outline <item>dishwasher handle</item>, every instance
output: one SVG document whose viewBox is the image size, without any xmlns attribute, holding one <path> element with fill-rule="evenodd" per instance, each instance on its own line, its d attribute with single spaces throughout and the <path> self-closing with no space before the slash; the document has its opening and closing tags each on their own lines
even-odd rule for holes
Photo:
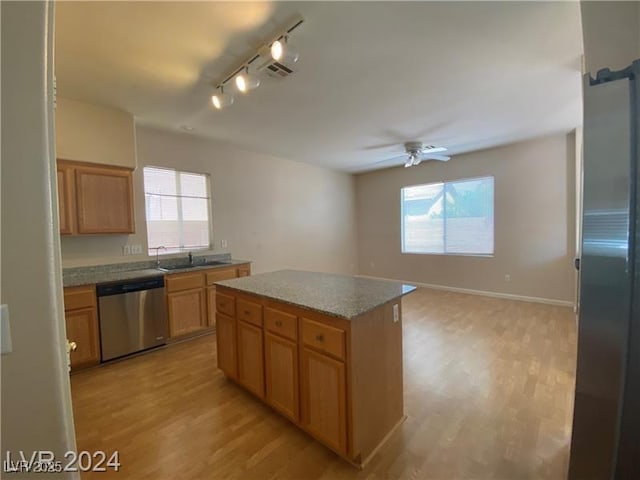
<svg viewBox="0 0 640 480">
<path fill-rule="evenodd" d="M 155 277 L 130 281 L 107 283 L 109 284 L 98 284 L 96 287 L 96 295 L 99 297 L 123 294 L 159 288 L 164 288 L 164 276 Z"/>
</svg>

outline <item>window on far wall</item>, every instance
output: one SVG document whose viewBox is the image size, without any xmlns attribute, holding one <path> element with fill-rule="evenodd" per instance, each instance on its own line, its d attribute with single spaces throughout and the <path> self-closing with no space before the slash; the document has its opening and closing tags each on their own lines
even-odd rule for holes
<svg viewBox="0 0 640 480">
<path fill-rule="evenodd" d="M 156 255 L 156 247 L 164 246 L 166 250 L 160 250 L 160 254 L 210 248 L 211 218 L 210 186 L 209 175 L 155 167 L 143 167 L 148 245 L 150 255 Z"/>
<path fill-rule="evenodd" d="M 402 253 L 477 255 L 492 255 L 494 251 L 494 177 L 483 177 L 440 183 L 435 183 L 405 187 L 401 189 Z"/>
</svg>

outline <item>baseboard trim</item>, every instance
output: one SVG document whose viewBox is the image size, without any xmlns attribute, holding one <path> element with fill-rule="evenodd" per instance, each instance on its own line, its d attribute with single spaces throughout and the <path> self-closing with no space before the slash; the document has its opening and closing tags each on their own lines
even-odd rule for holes
<svg viewBox="0 0 640 480">
<path fill-rule="evenodd" d="M 413 281 L 393 279 L 383 277 L 379 277 L 367 275 L 357 275 L 360 277 L 384 280 L 399 281 L 415 285 L 420 287 L 466 294 L 476 295 L 513 300 L 567 307 L 574 308 L 574 302 L 565 300 L 526 296 L 504 293 L 488 291 L 470 289 L 433 284 L 422 283 Z"/>
</svg>

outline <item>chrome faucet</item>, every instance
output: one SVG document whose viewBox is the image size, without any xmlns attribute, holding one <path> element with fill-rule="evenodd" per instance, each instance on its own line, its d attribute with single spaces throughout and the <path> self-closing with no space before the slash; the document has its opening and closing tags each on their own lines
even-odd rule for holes
<svg viewBox="0 0 640 480">
<path fill-rule="evenodd" d="M 160 247 L 150 247 L 150 249 L 155 249 L 156 251 L 156 268 L 159 268 L 160 264 L 159 257 L 159 250 L 161 249 L 166 250 L 166 247 L 162 246 L 158 246 Z"/>
</svg>

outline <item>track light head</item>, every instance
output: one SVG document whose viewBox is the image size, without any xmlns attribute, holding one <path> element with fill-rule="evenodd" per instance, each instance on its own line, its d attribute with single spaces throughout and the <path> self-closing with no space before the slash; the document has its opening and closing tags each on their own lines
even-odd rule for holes
<svg viewBox="0 0 640 480">
<path fill-rule="evenodd" d="M 288 37 L 284 37 L 276 41 L 275 40 L 271 46 L 271 55 L 274 60 L 283 63 L 289 63 L 289 64 L 297 62 L 299 55 L 297 49 L 288 43 Z"/>
<path fill-rule="evenodd" d="M 245 93 L 256 88 L 260 85 L 261 81 L 257 75 L 253 74 L 249 74 L 247 67 L 244 72 L 241 73 L 236 76 L 234 81 L 236 87 L 240 92 Z"/>
<path fill-rule="evenodd" d="M 231 105 L 234 101 L 234 98 L 231 92 L 224 93 L 224 87 L 220 86 L 217 91 L 211 98 L 212 105 L 219 110 Z"/>
</svg>

